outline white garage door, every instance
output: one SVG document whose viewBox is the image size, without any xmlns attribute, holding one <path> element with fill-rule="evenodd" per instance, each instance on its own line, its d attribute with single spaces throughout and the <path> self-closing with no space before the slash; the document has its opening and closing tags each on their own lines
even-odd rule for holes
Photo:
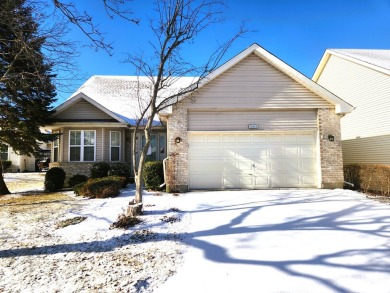
<svg viewBox="0 0 390 293">
<path fill-rule="evenodd" d="M 218 189 L 241 188 L 253 189 L 272 188 L 305 187 L 317 187 L 316 138 L 315 132 L 305 133 L 270 133 L 266 134 L 244 133 L 202 133 L 192 132 L 189 136 L 189 155 L 190 189 L 208 189 L 213 188 Z"/>
</svg>

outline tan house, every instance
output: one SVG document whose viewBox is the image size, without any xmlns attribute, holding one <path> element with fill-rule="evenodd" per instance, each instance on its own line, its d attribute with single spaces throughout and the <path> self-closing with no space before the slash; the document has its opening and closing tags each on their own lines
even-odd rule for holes
<svg viewBox="0 0 390 293">
<path fill-rule="evenodd" d="M 389 150 L 390 140 L 390 50 L 335 49 L 330 49 L 325 52 L 312 78 L 316 82 L 355 107 L 354 111 L 341 119 L 341 128 L 344 164 L 358 163 L 381 164 L 390 164 L 390 154 Z"/>
<path fill-rule="evenodd" d="M 259 46 L 254 44 L 211 73 L 194 93 L 185 97 L 164 113 L 158 113 L 161 121 L 157 120 L 150 155 L 157 160 L 167 159 L 167 183 L 171 190 L 185 191 L 189 189 L 232 189 L 236 188 L 255 189 L 280 188 L 326 188 L 343 187 L 343 168 L 340 138 L 340 117 L 351 111 L 353 107 L 286 64 Z M 135 104 L 128 97 L 137 96 L 142 101 L 142 91 L 147 91 L 149 87 L 141 85 L 147 81 L 146 77 L 125 77 L 93 76 L 72 97 L 57 108 L 56 117 L 58 121 L 52 129 L 62 134 L 59 140 L 53 144 L 52 160 L 72 174 L 86 171 L 94 162 L 105 161 L 112 163 L 119 161 L 131 163 L 130 145 L 131 139 L 129 133 L 137 116 Z M 194 82 L 194 78 L 182 78 L 177 88 L 184 87 Z M 142 147 L 143 139 L 141 133 L 137 138 L 137 146 Z"/>
<path fill-rule="evenodd" d="M 181 191 L 191 189 L 221 189 L 244 188 L 252 189 L 281 188 L 324 188 L 343 187 L 343 165 L 340 138 L 340 117 L 352 111 L 352 106 L 320 86 L 256 44 L 254 44 L 211 73 L 198 90 L 171 108 L 169 113 L 159 113 L 165 118 L 167 125 L 168 147 L 171 175 L 168 183 L 174 188 Z"/>
</svg>

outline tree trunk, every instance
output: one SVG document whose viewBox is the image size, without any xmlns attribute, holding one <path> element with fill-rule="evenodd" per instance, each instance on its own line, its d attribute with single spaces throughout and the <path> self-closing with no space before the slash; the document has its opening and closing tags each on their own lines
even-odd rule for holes
<svg viewBox="0 0 390 293">
<path fill-rule="evenodd" d="M 10 194 L 10 192 L 7 187 L 5 183 L 1 167 L 0 170 L 0 196 L 3 195 Z"/>
<path fill-rule="evenodd" d="M 140 174 L 144 172 L 138 172 L 138 174 L 135 179 L 136 186 L 135 199 L 135 203 L 142 203 L 142 198 L 143 186 L 143 182 L 142 178 L 143 174 Z"/>
</svg>

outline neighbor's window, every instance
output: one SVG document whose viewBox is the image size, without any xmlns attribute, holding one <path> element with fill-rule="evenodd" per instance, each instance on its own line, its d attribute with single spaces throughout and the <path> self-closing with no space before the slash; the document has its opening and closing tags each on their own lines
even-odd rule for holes
<svg viewBox="0 0 390 293">
<path fill-rule="evenodd" d="M 95 148 L 96 150 L 95 142 L 95 138 L 96 134 L 94 130 L 78 130 L 76 131 L 70 131 L 69 138 L 70 143 L 69 144 L 69 161 L 95 161 Z"/>
<path fill-rule="evenodd" d="M 0 144 L 0 160 L 8 160 L 8 146 L 4 144 Z"/>
<path fill-rule="evenodd" d="M 110 134 L 110 160 L 113 161 L 120 161 L 120 132 L 118 131 L 111 131 Z"/>
</svg>

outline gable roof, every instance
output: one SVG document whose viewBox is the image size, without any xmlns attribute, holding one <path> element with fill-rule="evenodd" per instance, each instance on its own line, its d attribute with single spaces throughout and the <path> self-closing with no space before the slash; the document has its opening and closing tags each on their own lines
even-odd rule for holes
<svg viewBox="0 0 390 293">
<path fill-rule="evenodd" d="M 389 75 L 390 73 L 390 50 L 361 49 L 327 49 L 324 54 L 312 78 L 314 81 L 318 80 L 328 61 L 331 55 L 337 56 L 339 57 L 353 62 L 383 73 Z"/>
<path fill-rule="evenodd" d="M 84 99 L 119 122 L 127 124 L 134 125 L 140 112 L 139 103 L 144 102 L 151 89 L 151 81 L 149 77 L 141 76 L 100 76 L 96 75 L 91 77 L 67 100 L 56 108 L 56 115 L 69 108 L 81 99 Z M 173 87 L 160 94 L 163 95 L 180 87 L 186 87 L 195 81 L 193 77 L 182 77 L 177 79 Z M 156 116 L 155 116 L 154 126 L 162 125 Z"/>
<path fill-rule="evenodd" d="M 73 96 L 65 102 L 57 107 L 54 116 L 58 115 L 62 112 L 66 110 L 74 105 L 78 102 L 83 99 L 90 103 L 100 110 L 119 122 L 122 123 L 127 124 L 128 122 L 124 119 L 118 115 L 112 112 L 103 106 L 92 99 L 88 96 L 81 92 L 80 92 L 74 95 L 73 95 Z"/>
<path fill-rule="evenodd" d="M 342 114 L 351 112 L 354 108 L 349 104 L 340 98 L 333 94 L 304 75 L 281 60 L 257 44 L 255 43 L 246 49 L 209 74 L 200 84 L 198 90 L 228 70 L 251 54 L 253 53 L 300 84 L 327 101 L 331 104 L 335 106 L 336 113 Z"/>
</svg>

